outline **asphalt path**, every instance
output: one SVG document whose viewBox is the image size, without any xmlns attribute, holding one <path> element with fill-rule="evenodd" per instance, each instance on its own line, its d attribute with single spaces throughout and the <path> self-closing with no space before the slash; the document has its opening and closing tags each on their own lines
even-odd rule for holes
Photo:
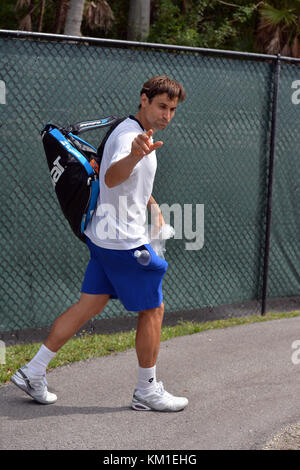
<svg viewBox="0 0 300 470">
<path fill-rule="evenodd" d="M 80 362 L 58 368 L 48 373 L 49 390 L 58 395 L 58 401 L 52 405 L 39 405 L 11 383 L 0 387 L 0 449 L 54 449 L 137 450 L 212 450 L 262 449 L 267 442 L 282 429 L 300 421 L 300 346 L 295 347 L 295 341 L 300 341 L 300 317 L 207 331 L 189 336 L 179 337 L 162 343 L 157 368 L 158 380 L 162 380 L 166 389 L 171 393 L 189 397 L 189 405 L 185 410 L 177 413 L 131 411 L 130 403 L 137 376 L 137 364 L 135 350 Z"/>
</svg>

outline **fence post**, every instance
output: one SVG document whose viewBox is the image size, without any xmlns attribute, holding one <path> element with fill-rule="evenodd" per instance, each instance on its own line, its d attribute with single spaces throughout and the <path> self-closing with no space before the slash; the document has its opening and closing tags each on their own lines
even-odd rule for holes
<svg viewBox="0 0 300 470">
<path fill-rule="evenodd" d="M 270 242 L 271 228 L 272 206 L 273 177 L 274 169 L 275 146 L 276 134 L 277 111 L 279 82 L 280 74 L 280 56 L 278 53 L 275 65 L 273 90 L 272 109 L 271 129 L 270 140 L 269 167 L 268 181 L 267 200 L 266 223 L 265 247 L 264 252 L 263 281 L 262 296 L 261 315 L 265 315 L 266 311 L 267 290 L 268 284 L 269 260 Z"/>
</svg>

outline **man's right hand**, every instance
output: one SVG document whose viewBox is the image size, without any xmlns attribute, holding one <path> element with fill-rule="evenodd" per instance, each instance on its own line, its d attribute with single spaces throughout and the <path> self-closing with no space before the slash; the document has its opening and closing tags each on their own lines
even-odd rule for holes
<svg viewBox="0 0 300 470">
<path fill-rule="evenodd" d="M 151 138 L 153 134 L 153 130 L 149 129 L 147 132 L 137 135 L 135 139 L 133 140 L 131 148 L 131 152 L 130 154 L 133 158 L 141 160 L 142 158 L 163 145 L 163 141 L 158 141 L 154 143 L 152 143 Z"/>
<path fill-rule="evenodd" d="M 163 145 L 163 141 L 158 141 L 153 144 L 151 141 L 151 138 L 153 134 L 153 130 L 151 129 L 146 132 L 138 135 L 132 142 L 131 153 L 122 159 L 111 164 L 107 171 L 105 175 L 105 184 L 110 188 L 114 187 L 120 184 L 129 178 L 135 165 L 145 156 L 149 154 L 156 149 Z"/>
</svg>

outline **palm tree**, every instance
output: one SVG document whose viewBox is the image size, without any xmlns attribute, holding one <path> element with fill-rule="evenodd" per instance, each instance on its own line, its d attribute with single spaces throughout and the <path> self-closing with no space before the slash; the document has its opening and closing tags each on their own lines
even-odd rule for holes
<svg viewBox="0 0 300 470">
<path fill-rule="evenodd" d="M 55 10 L 55 24 L 53 31 L 58 34 L 62 33 L 69 35 L 80 36 L 81 23 L 84 17 L 87 24 L 90 29 L 100 28 L 106 31 L 110 29 L 115 18 L 113 12 L 106 0 L 55 0 L 55 2 L 47 0 L 17 0 L 16 6 L 16 10 L 21 13 L 18 29 L 30 31 L 34 30 L 35 19 L 37 10 L 39 13 L 37 23 L 35 27 L 38 31 L 42 31 L 46 3 L 49 8 L 54 6 Z"/>
<path fill-rule="evenodd" d="M 128 22 L 127 39 L 132 40 L 145 40 L 149 34 L 150 24 L 150 0 L 130 0 L 129 14 L 128 18 Z"/>
<path fill-rule="evenodd" d="M 37 7 L 38 6 L 34 4 L 34 0 L 17 0 L 16 7 L 16 11 L 20 10 L 24 11 L 25 9 L 27 10 L 24 16 L 22 14 L 22 17 L 19 21 L 18 29 L 20 30 L 31 31 L 32 29 L 32 14 Z"/>
<path fill-rule="evenodd" d="M 64 35 L 77 36 L 81 36 L 81 26 L 83 15 L 85 0 L 70 0 L 69 7 L 67 13 L 65 25 L 64 30 Z"/>
<path fill-rule="evenodd" d="M 267 3 L 263 4 L 259 11 L 259 22 L 258 24 L 256 40 L 258 48 L 263 52 L 269 54 L 279 54 L 292 57 L 300 57 L 300 0 L 290 0 L 286 1 L 281 1 L 273 2 L 278 6 L 276 7 Z"/>
<path fill-rule="evenodd" d="M 56 4 L 55 9 L 56 10 L 55 15 L 55 27 L 54 31 L 57 35 L 63 32 L 63 30 L 65 22 L 69 4 L 69 0 L 56 0 Z"/>
<path fill-rule="evenodd" d="M 111 27 L 114 20 L 114 15 L 106 0 L 95 0 L 87 2 L 84 0 L 70 0 L 65 26 L 64 34 L 79 36 L 81 35 L 81 25 L 84 14 L 87 21 L 87 25 L 92 29 L 100 28 L 106 31 Z M 86 9 L 84 10 L 85 5 Z"/>
<path fill-rule="evenodd" d="M 45 9 L 46 0 L 41 0 L 40 9 L 39 17 L 38 22 L 38 32 L 41 32 L 42 30 L 43 21 Z"/>
</svg>

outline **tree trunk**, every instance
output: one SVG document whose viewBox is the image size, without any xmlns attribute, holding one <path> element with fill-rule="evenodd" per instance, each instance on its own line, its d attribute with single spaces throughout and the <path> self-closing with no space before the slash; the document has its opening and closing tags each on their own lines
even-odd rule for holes
<svg viewBox="0 0 300 470">
<path fill-rule="evenodd" d="M 43 21 L 45 9 L 45 4 L 46 0 L 41 0 L 40 12 L 39 16 L 38 27 L 38 32 L 41 32 L 42 30 Z"/>
<path fill-rule="evenodd" d="M 128 22 L 127 39 L 129 40 L 138 41 L 145 40 L 149 34 L 150 24 L 150 0 L 130 0 L 129 17 Z"/>
<path fill-rule="evenodd" d="M 68 0 L 56 0 L 56 6 L 55 27 L 55 34 L 60 34 L 62 33 L 65 22 L 68 9 Z"/>
<path fill-rule="evenodd" d="M 81 26 L 84 6 L 85 0 L 70 0 L 69 8 L 67 14 L 66 22 L 64 30 L 64 35 L 77 36 L 81 36 Z"/>
</svg>

